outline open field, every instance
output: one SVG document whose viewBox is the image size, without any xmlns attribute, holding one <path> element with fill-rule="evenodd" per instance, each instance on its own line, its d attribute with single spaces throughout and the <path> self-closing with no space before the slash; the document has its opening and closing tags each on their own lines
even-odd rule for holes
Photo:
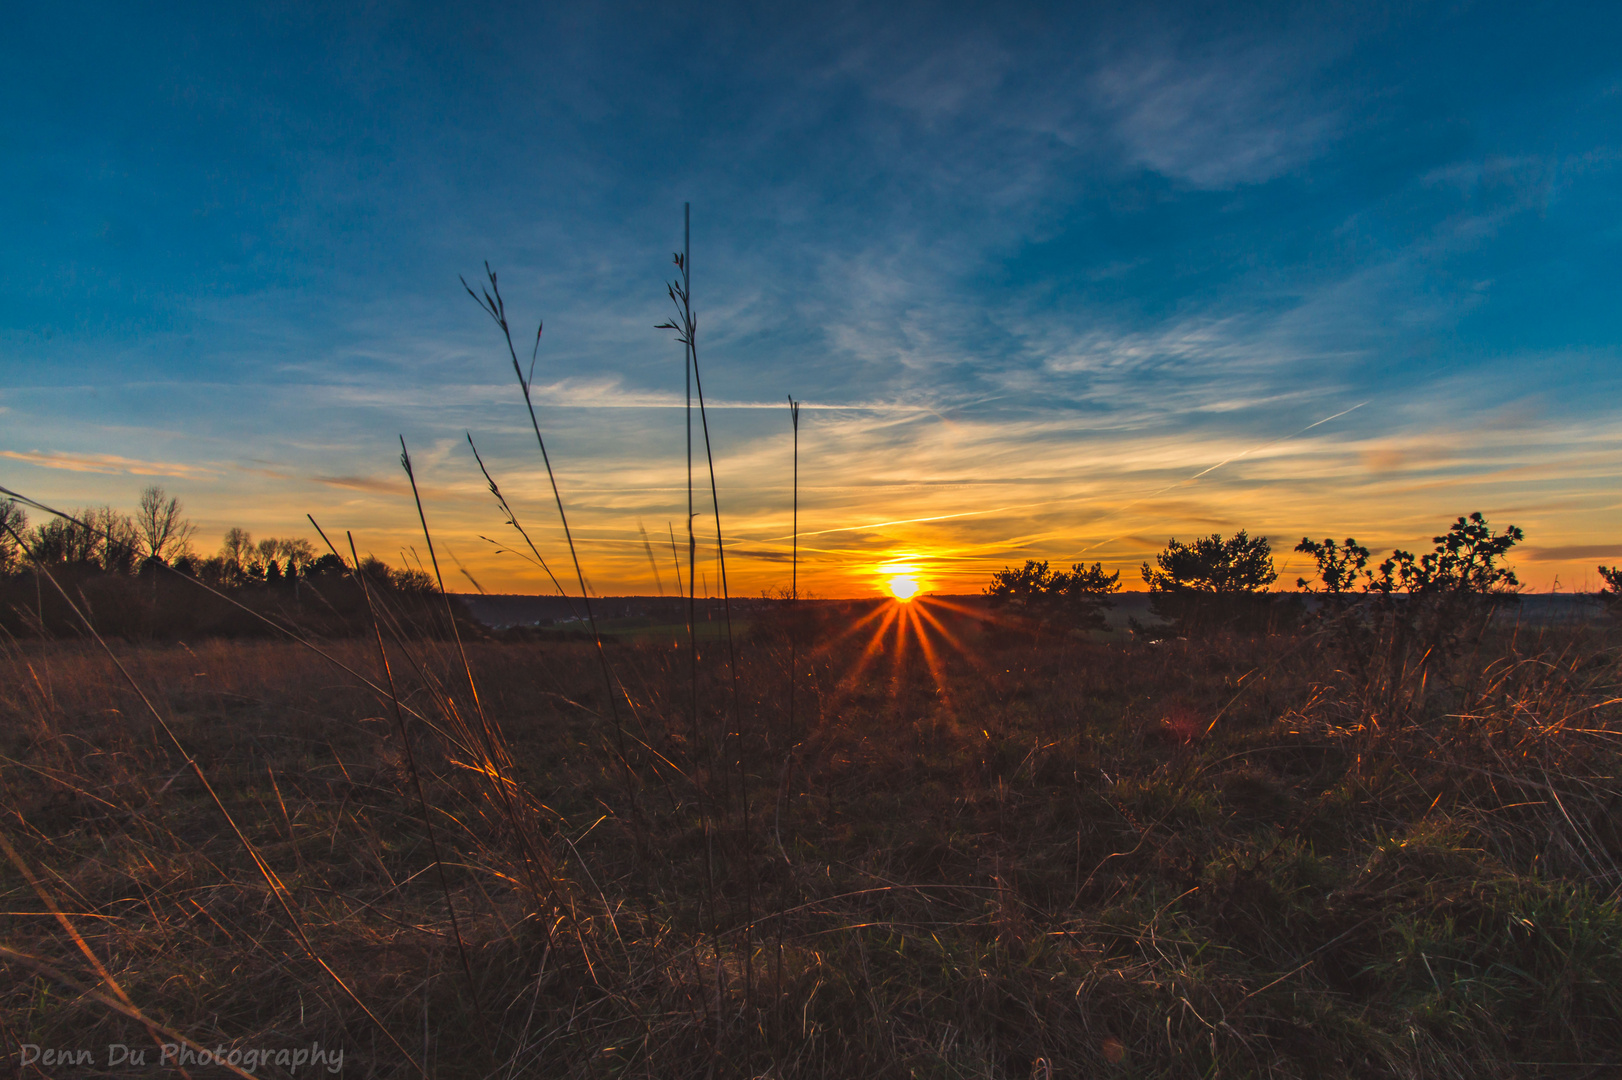
<svg viewBox="0 0 1622 1080">
<path fill-rule="evenodd" d="M 0 296 L 0 1080 L 1622 1080 L 1622 23 L 1622 3 L 636 3 L 88 4 L 6 7 Z"/>
<path fill-rule="evenodd" d="M 1158 643 L 1032 632 L 945 601 L 767 609 L 739 633 L 734 677 L 724 635 L 687 647 L 643 636 L 607 643 L 616 701 L 590 641 L 471 641 L 476 702 L 452 641 L 388 639 L 388 673 L 374 639 L 336 640 L 318 646 L 357 677 L 291 641 L 112 646 L 153 710 L 88 640 L 8 645 L 0 706 L 4 913 L 0 1032 L 13 1063 L 20 1045 L 94 1049 L 97 1065 L 23 1069 L 22 1075 L 104 1075 L 109 1042 L 157 1056 L 176 1031 L 209 1048 L 342 1047 L 345 1076 L 773 1076 L 784 1077 L 1602 1076 L 1622 1062 L 1622 796 L 1617 777 L 1622 660 L 1613 623 L 1499 624 L 1449 659 L 1413 663 L 1319 622 L 1287 633 Z"/>
</svg>

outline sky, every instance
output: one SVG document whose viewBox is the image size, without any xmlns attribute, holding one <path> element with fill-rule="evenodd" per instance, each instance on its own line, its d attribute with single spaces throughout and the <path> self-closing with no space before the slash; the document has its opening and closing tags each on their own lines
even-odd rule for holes
<svg viewBox="0 0 1622 1080">
<path fill-rule="evenodd" d="M 702 423 L 711 440 L 730 592 L 755 596 L 790 586 L 794 450 L 787 395 L 799 400 L 799 587 L 818 596 L 869 595 L 902 566 L 936 592 L 978 592 L 993 571 L 1031 558 L 1118 568 L 1127 587 L 1168 539 L 1244 530 L 1270 538 L 1284 585 L 1309 569 L 1293 547 L 1305 534 L 1413 550 L 1472 510 L 1527 532 L 1513 565 L 1531 588 L 1594 589 L 1596 563 L 1622 560 L 1622 8 L 1607 4 L 569 4 L 157 5 L 65 3 L 13 10 L 0 54 L 0 483 L 56 506 L 133 505 L 149 483 L 180 496 L 208 554 L 227 528 L 318 540 L 305 515 L 392 563 L 427 553 L 398 452 L 408 445 L 449 588 L 551 592 L 542 572 L 521 558 L 466 444 L 469 434 L 549 563 L 567 565 L 556 506 L 504 344 L 461 285 L 495 268 L 521 350 L 545 321 L 533 377 L 538 420 L 591 587 L 602 594 L 673 592 L 687 509 L 683 351 L 664 323 L 686 202 L 691 204 L 692 281 L 706 417 L 694 416 L 701 592 L 719 588 Z"/>
</svg>

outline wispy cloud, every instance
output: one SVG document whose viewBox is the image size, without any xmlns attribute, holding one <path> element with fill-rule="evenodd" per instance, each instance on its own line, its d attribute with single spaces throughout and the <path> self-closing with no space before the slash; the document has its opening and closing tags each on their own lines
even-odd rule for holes
<svg viewBox="0 0 1622 1080">
<path fill-rule="evenodd" d="M 1174 178 L 1203 187 L 1225 187 L 1274 179 L 1322 152 L 1345 124 L 1338 108 L 1300 90 L 1317 67 L 1330 59 L 1321 49 L 1309 54 L 1287 42 L 1230 38 L 1179 47 L 1175 44 L 1152 50 L 1132 50 L 1127 56 L 1107 62 L 1090 77 L 1095 100 L 1129 159 Z"/>
<path fill-rule="evenodd" d="M 161 476 L 191 478 L 214 477 L 220 475 L 220 470 L 206 465 L 166 462 L 143 461 L 112 454 L 47 451 L 14 451 L 0 450 L 1 457 L 48 469 L 109 475 Z"/>
<path fill-rule="evenodd" d="M 1622 558 L 1622 544 L 1571 545 L 1550 547 L 1528 547 L 1524 557 L 1534 562 L 1565 562 L 1611 558 Z"/>
<path fill-rule="evenodd" d="M 479 385 L 468 384 L 397 386 L 320 384 L 304 388 L 309 393 L 351 406 L 398 409 L 441 409 L 454 406 L 485 409 L 498 405 L 509 405 L 521 399 L 514 383 Z M 689 404 L 682 392 L 628 388 L 623 378 L 601 379 L 566 379 L 547 383 L 535 382 L 530 390 L 536 405 L 543 408 L 632 410 L 637 409 L 685 409 Z M 806 401 L 800 403 L 803 409 L 867 412 L 927 412 L 927 406 L 897 401 Z M 756 401 L 707 397 L 705 407 L 716 410 L 786 410 L 786 401 Z"/>
</svg>

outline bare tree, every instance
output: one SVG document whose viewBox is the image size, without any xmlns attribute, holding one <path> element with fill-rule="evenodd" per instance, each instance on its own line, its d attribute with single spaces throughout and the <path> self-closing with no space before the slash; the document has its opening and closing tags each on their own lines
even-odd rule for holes
<svg viewBox="0 0 1622 1080">
<path fill-rule="evenodd" d="M 97 511 L 88 508 L 74 511 L 71 515 L 47 519 L 33 528 L 27 538 L 31 556 L 36 562 L 57 565 L 100 563 L 100 538 L 87 524 Z"/>
<path fill-rule="evenodd" d="M 130 516 L 105 506 L 80 509 L 71 515 L 49 519 L 32 529 L 26 538 L 33 560 L 43 563 L 91 567 L 110 573 L 130 573 L 135 569 L 142 543 L 140 533 Z"/>
<path fill-rule="evenodd" d="M 239 568 L 243 566 L 245 560 L 251 562 L 254 556 L 255 551 L 250 534 L 246 530 L 233 527 L 225 534 L 220 553 L 221 558 Z"/>
<path fill-rule="evenodd" d="M 10 574 L 19 568 L 24 553 L 19 547 L 18 542 L 12 535 L 21 538 L 27 527 L 27 516 L 14 500 L 0 500 L 0 575 Z"/>
<path fill-rule="evenodd" d="M 146 556 L 165 561 L 184 552 L 197 529 L 181 515 L 181 505 L 178 498 L 168 495 L 160 486 L 148 486 L 143 492 L 135 520 Z"/>
<path fill-rule="evenodd" d="M 97 553 L 102 569 L 108 573 L 132 573 L 137 569 L 142 542 L 140 531 L 131 516 L 106 506 L 85 513 L 84 521 L 90 525 L 97 542 Z"/>
<path fill-rule="evenodd" d="M 301 538 L 278 539 L 278 554 L 282 558 L 284 571 L 300 570 L 314 561 L 316 556 L 313 546 L 307 539 Z"/>
</svg>

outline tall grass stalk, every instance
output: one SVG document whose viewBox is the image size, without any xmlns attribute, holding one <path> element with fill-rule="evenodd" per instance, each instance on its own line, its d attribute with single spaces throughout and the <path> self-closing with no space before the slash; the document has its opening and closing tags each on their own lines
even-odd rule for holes
<svg viewBox="0 0 1622 1080">
<path fill-rule="evenodd" d="M 445 604 L 446 615 L 473 706 L 479 721 L 479 732 L 484 743 L 487 759 L 493 764 L 511 766 L 500 754 L 504 741 L 494 730 L 482 702 L 457 622 L 445 587 L 417 485 L 411 460 L 402 435 L 400 441 L 401 449 L 400 462 L 408 478 L 428 549 L 436 583 Z"/>
<path fill-rule="evenodd" d="M 655 328 L 673 330 L 684 347 L 687 398 L 686 415 L 689 564 L 688 588 L 693 589 L 697 581 L 695 517 L 692 477 L 692 396 L 696 389 L 708 463 L 713 509 L 715 515 L 720 579 L 726 623 L 729 672 L 732 686 L 731 707 L 734 744 L 733 765 L 740 774 L 740 801 L 744 840 L 747 849 L 749 832 L 747 781 L 744 771 L 741 724 L 739 715 L 736 658 L 725 570 L 722 524 L 696 344 L 696 318 L 692 306 L 690 243 L 690 203 L 684 204 L 684 250 L 672 256 L 681 281 L 667 283 L 667 291 L 676 310 L 676 319 Z M 690 591 L 689 606 L 689 663 L 692 713 L 695 732 L 698 724 L 696 609 Z M 720 931 L 714 901 L 713 838 L 708 818 L 705 824 L 709 885 L 714 933 Z M 718 936 L 715 947 L 718 1000 L 724 989 L 720 945 Z M 747 962 L 749 943 L 744 944 L 746 997 L 752 993 L 752 966 Z M 730 801 L 727 778 L 731 770 L 722 765 L 723 803 Z M 746 905 L 752 914 L 753 888 L 746 886 Z M 719 744 L 724 748 L 727 738 L 725 732 Z"/>
<path fill-rule="evenodd" d="M 792 779 L 792 761 L 797 743 L 795 716 L 795 700 L 797 676 L 798 601 L 797 580 L 798 548 L 798 441 L 800 404 L 789 394 L 787 399 L 791 417 L 792 437 L 792 523 L 789 640 L 787 738 L 774 812 L 774 833 L 778 849 L 786 864 L 792 865 L 782 842 L 781 825 L 783 807 Z M 774 957 L 772 1024 L 774 1039 L 781 1039 L 781 1017 L 784 937 L 784 919 L 778 917 L 775 921 L 776 939 Z"/>
<path fill-rule="evenodd" d="M 680 323 L 668 322 L 657 328 L 675 330 L 688 356 L 693 388 L 697 393 L 716 527 L 718 568 L 728 646 L 728 663 L 732 690 L 733 720 L 735 728 L 742 727 L 738 711 L 737 662 L 724 549 L 724 532 L 719 503 L 714 461 L 696 344 L 696 316 L 692 311 L 690 271 L 690 204 L 684 204 L 684 250 L 675 260 L 681 276 L 681 283 L 669 282 L 668 291 L 676 307 Z M 747 830 L 747 795 L 745 791 L 742 806 Z M 741 740 L 741 730 L 732 733 Z M 692 454 L 689 448 L 689 469 Z"/>
<path fill-rule="evenodd" d="M 639 518 L 638 527 L 645 553 L 655 580 L 656 587 L 661 600 L 666 595 L 661 573 L 658 569 L 657 561 L 652 550 L 651 543 L 644 525 Z"/>
<path fill-rule="evenodd" d="M 746 753 L 739 693 L 736 646 L 731 612 L 724 544 L 724 533 L 713 454 L 696 342 L 696 321 L 691 302 L 690 257 L 690 204 L 684 204 L 684 250 L 678 264 L 682 277 L 681 287 L 670 282 L 669 291 L 678 308 L 682 324 L 665 323 L 663 328 L 676 330 L 689 356 L 693 388 L 697 394 L 716 529 L 718 570 L 728 651 L 728 666 L 731 688 L 733 763 L 739 778 L 739 805 L 746 866 L 752 867 L 745 880 L 745 927 L 753 923 L 754 889 L 752 862 L 748 854 L 751 847 L 751 824 Z M 753 1002 L 753 969 L 747 958 L 744 966 L 746 1002 Z M 746 929 L 743 956 L 751 956 L 751 939 Z"/>
<path fill-rule="evenodd" d="M 667 521 L 667 529 L 669 533 L 674 566 L 677 579 L 677 591 L 679 597 L 684 595 L 679 556 L 673 530 L 673 524 Z M 689 631 L 691 631 L 691 620 L 689 619 Z"/>
<path fill-rule="evenodd" d="M 485 263 L 489 287 L 477 295 L 462 278 L 465 290 L 496 324 L 502 333 L 544 463 L 582 595 L 582 601 L 602 671 L 616 740 L 616 748 L 623 765 L 634 812 L 635 806 L 634 789 L 631 789 L 632 777 L 618 705 L 616 688 L 593 611 L 590 595 L 549 455 L 540 429 L 531 391 L 533 372 L 544 324 L 539 322 L 528 377 L 520 365 L 506 315 L 496 273 Z"/>
<path fill-rule="evenodd" d="M 800 405 L 789 394 L 788 401 L 791 414 L 793 445 L 791 583 L 790 598 L 791 610 L 797 610 L 798 602 L 797 577 L 798 552 L 798 444 Z M 795 722 L 795 693 L 797 658 L 797 636 L 790 632 L 790 648 L 788 714 L 789 743 L 792 747 L 797 740 Z"/>
<path fill-rule="evenodd" d="M 560 596 L 565 600 L 573 617 L 579 617 L 574 608 L 573 601 L 539 551 L 528 533 L 520 523 L 482 459 L 469 431 L 464 433 L 479 468 L 505 517 L 507 523 L 518 532 L 527 545 L 536 564 L 545 572 Z"/>
</svg>

